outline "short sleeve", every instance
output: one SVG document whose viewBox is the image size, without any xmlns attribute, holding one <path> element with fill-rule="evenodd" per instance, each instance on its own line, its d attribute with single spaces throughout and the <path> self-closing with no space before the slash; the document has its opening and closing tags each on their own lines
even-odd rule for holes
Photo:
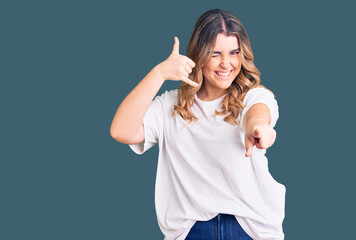
<svg viewBox="0 0 356 240">
<path fill-rule="evenodd" d="M 159 139 L 163 130 L 164 113 L 162 96 L 157 96 L 151 103 L 143 119 L 144 131 L 145 138 L 144 142 L 137 144 L 129 145 L 134 152 L 138 154 L 142 154 L 149 149 L 158 143 Z"/>
<path fill-rule="evenodd" d="M 258 103 L 263 103 L 268 106 L 269 110 L 270 110 L 271 118 L 270 126 L 273 128 L 276 124 L 278 117 L 279 119 L 278 105 L 277 101 L 275 98 L 274 94 L 270 91 L 262 87 L 258 87 L 256 88 L 250 89 L 245 96 L 243 102 L 245 106 L 245 107 L 240 114 L 240 135 L 243 143 L 245 146 L 245 131 L 243 127 L 243 120 L 248 110 L 254 105 Z"/>
</svg>

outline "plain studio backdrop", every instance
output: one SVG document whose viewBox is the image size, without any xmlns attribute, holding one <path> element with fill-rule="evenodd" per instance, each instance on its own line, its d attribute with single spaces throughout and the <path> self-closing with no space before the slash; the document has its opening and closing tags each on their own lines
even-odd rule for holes
<svg viewBox="0 0 356 240">
<path fill-rule="evenodd" d="M 346 1 L 329 2 L 325 1 L 220 1 L 129 1 L 1 1 L 0 6 L 1 111 L 0 192 L 0 239 L 8 240 L 19 239 L 54 240 L 70 239 L 164 239 L 157 223 L 154 202 L 154 191 L 158 149 L 157 145 L 141 156 L 136 154 L 126 145 L 117 142 L 110 137 L 110 124 L 119 105 L 125 97 L 154 66 L 167 58 L 171 52 L 176 35 L 180 40 L 180 53 L 185 55 L 188 41 L 195 22 L 202 13 L 213 8 L 231 11 L 240 18 L 250 38 L 257 68 L 261 71 L 262 84 L 273 91 L 279 104 L 280 116 L 276 126 L 277 136 L 275 144 L 267 150 L 270 172 L 275 179 L 286 186 L 286 214 L 283 227 L 287 240 L 312 239 L 354 239 L 355 191 L 355 157 L 353 153 L 355 132 L 354 98 L 355 94 L 355 24 L 354 6 Z M 179 87 L 180 82 L 166 81 L 158 94 Z"/>
</svg>

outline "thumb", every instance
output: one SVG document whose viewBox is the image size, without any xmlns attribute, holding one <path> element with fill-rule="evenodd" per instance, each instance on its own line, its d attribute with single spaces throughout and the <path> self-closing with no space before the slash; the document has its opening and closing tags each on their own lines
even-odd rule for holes
<svg viewBox="0 0 356 240">
<path fill-rule="evenodd" d="M 175 41 L 172 52 L 172 54 L 178 54 L 179 56 L 179 41 L 177 37 L 174 37 Z"/>
<path fill-rule="evenodd" d="M 253 137 L 258 138 L 262 137 L 261 136 L 261 132 L 260 128 L 256 128 L 253 132 Z"/>
<path fill-rule="evenodd" d="M 245 156 L 248 157 L 252 154 L 253 147 L 253 143 L 250 139 L 246 137 L 245 140 L 246 151 Z"/>
</svg>

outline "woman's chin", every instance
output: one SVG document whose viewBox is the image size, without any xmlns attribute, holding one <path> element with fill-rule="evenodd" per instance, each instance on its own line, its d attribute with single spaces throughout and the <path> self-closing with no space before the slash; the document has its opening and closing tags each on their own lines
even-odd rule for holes
<svg viewBox="0 0 356 240">
<path fill-rule="evenodd" d="M 231 81 L 228 81 L 220 82 L 219 87 L 220 88 L 225 90 L 230 87 L 233 81 L 229 80 Z"/>
</svg>

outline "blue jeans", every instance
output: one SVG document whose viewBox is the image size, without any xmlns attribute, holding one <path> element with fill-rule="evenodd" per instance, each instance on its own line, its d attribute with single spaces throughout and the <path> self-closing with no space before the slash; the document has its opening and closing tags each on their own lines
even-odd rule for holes
<svg viewBox="0 0 356 240">
<path fill-rule="evenodd" d="M 188 240 L 253 240 L 242 228 L 236 219 L 234 215 L 224 214 L 219 213 L 215 218 L 207 221 L 198 221 L 194 224 L 189 233 L 185 239 Z"/>
</svg>

